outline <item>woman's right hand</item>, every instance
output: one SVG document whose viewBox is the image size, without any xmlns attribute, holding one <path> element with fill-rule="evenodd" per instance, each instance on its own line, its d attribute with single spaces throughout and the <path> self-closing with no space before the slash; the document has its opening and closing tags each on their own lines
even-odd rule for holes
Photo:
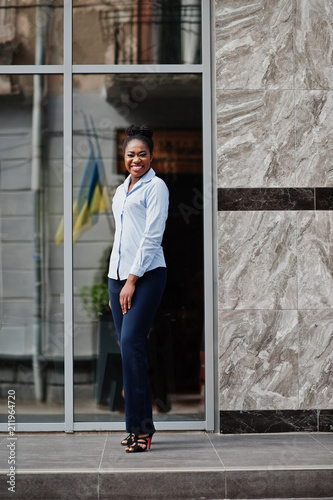
<svg viewBox="0 0 333 500">
<path fill-rule="evenodd" d="M 120 293 L 119 299 L 123 314 L 126 314 L 129 309 L 131 308 L 132 302 L 132 298 L 134 294 L 135 290 L 135 286 L 136 282 L 139 278 L 140 277 L 130 274 L 125 284 Z"/>
<path fill-rule="evenodd" d="M 131 307 L 132 297 L 134 293 L 135 289 L 135 284 L 127 281 L 122 289 L 120 293 L 120 303 L 122 310 L 123 314 L 126 314 L 127 312 Z"/>
</svg>

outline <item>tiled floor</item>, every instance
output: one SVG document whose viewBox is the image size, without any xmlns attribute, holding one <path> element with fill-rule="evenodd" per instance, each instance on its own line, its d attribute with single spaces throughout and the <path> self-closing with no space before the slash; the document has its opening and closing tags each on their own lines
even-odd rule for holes
<svg viewBox="0 0 333 500">
<path fill-rule="evenodd" d="M 8 458 L 10 450 L 8 446 L 10 440 L 6 434 L 0 434 L 0 498 L 31 499 L 115 499 L 119 500 L 136 499 L 173 499 L 276 498 L 322 498 L 333 497 L 333 434 L 295 434 L 225 435 L 194 432 L 159 432 L 154 436 L 151 451 L 143 453 L 129 455 L 119 443 L 124 434 L 101 432 L 100 433 L 50 434 L 17 434 L 15 443 L 16 477 L 16 494 L 7 491 L 6 476 L 9 471 Z"/>
</svg>

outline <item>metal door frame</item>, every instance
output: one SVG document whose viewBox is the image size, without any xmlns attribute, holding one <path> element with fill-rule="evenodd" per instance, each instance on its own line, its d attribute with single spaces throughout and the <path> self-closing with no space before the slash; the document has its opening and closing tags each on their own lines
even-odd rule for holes
<svg viewBox="0 0 333 500">
<path fill-rule="evenodd" d="M 77 74 L 154 73 L 197 73 L 202 75 L 203 136 L 203 160 L 204 274 L 205 304 L 205 420 L 156 422 L 156 429 L 161 430 L 217 430 L 218 415 L 216 382 L 217 378 L 217 332 L 216 309 L 217 298 L 216 229 L 216 187 L 215 160 L 213 154 L 213 147 L 215 143 L 212 132 L 215 128 L 212 119 L 212 68 L 213 64 L 212 41 L 212 8 L 210 0 L 202 0 L 202 64 L 171 65 L 167 64 L 149 65 L 72 65 L 73 19 L 72 0 L 64 0 L 64 65 L 40 65 L 0 66 L 0 74 L 63 74 L 63 197 L 64 214 L 69 215 L 64 218 L 64 366 L 65 394 L 64 401 L 65 409 L 63 423 L 16 423 L 16 431 L 63 431 L 67 432 L 82 431 L 110 431 L 123 430 L 125 422 L 75 422 L 74 417 L 74 396 L 73 363 L 74 358 L 73 339 L 74 327 L 73 312 L 73 249 L 72 230 L 73 182 L 72 135 L 73 75 Z M 0 431 L 5 432 L 8 426 L 0 423 Z"/>
</svg>

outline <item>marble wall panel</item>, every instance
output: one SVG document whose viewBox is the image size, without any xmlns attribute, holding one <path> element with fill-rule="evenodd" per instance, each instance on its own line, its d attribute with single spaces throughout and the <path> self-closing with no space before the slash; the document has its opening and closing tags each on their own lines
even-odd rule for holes
<svg viewBox="0 0 333 500">
<path fill-rule="evenodd" d="M 299 311 L 299 380 L 300 408 L 311 408 L 324 409 L 333 407 L 333 310 Z"/>
<path fill-rule="evenodd" d="M 216 61 L 217 88 L 238 89 L 245 88 L 249 89 L 278 88 L 289 89 L 293 87 L 293 56 L 292 52 L 293 44 L 292 0 L 259 0 L 252 2 L 245 0 L 215 0 Z"/>
<path fill-rule="evenodd" d="M 298 301 L 300 309 L 328 309 L 333 307 L 333 211 L 315 211 L 313 212 L 299 212 L 298 217 L 298 236 L 297 240 L 298 266 Z"/>
<path fill-rule="evenodd" d="M 297 408 L 298 403 L 297 350 L 297 311 L 219 311 L 219 361 L 220 365 L 219 380 L 220 410 L 247 410 L 292 409 Z"/>
<path fill-rule="evenodd" d="M 298 90 L 295 92 L 296 110 L 296 160 L 297 186 L 304 186 L 318 187 L 323 186 L 333 186 L 333 166 L 332 162 L 333 152 L 333 97 L 332 92 L 322 91 L 304 91 Z"/>
<path fill-rule="evenodd" d="M 218 187 L 266 187 L 295 186 L 295 140 L 294 95 L 293 91 L 227 91 L 217 90 L 216 111 L 217 115 L 217 177 Z"/>
<path fill-rule="evenodd" d="M 333 67 L 332 63 L 333 51 L 333 4 L 331 0 L 294 0 L 295 38 L 295 80 L 296 88 L 307 89 L 332 89 L 333 81 Z"/>
<path fill-rule="evenodd" d="M 333 399 L 332 379 L 333 343 L 333 194 L 333 95 L 332 91 L 333 79 L 333 0 L 215 0 L 217 153 L 217 183 L 219 199 L 218 232 L 219 276 L 220 409 L 224 411 L 278 410 L 317 411 L 332 407 Z"/>
<path fill-rule="evenodd" d="M 219 309 L 295 309 L 297 305 L 296 272 L 296 212 L 218 212 L 218 219 L 219 230 L 218 237 L 219 259 Z"/>
</svg>

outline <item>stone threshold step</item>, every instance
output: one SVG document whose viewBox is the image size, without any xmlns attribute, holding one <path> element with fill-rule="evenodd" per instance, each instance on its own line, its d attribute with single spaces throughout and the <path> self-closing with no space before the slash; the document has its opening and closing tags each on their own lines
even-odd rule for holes
<svg viewBox="0 0 333 500">
<path fill-rule="evenodd" d="M 333 496 L 333 468 L 315 468 L 256 469 L 236 469 L 168 470 L 102 470 L 32 471 L 17 471 L 15 481 L 15 494 L 7 490 L 6 483 L 7 479 L 5 471 L 0 474 L 0 499 L 31 500 L 39 499 L 48 500 L 76 499 L 85 500 L 153 500 L 244 499 L 275 499 L 279 498 L 326 499 Z"/>
</svg>

